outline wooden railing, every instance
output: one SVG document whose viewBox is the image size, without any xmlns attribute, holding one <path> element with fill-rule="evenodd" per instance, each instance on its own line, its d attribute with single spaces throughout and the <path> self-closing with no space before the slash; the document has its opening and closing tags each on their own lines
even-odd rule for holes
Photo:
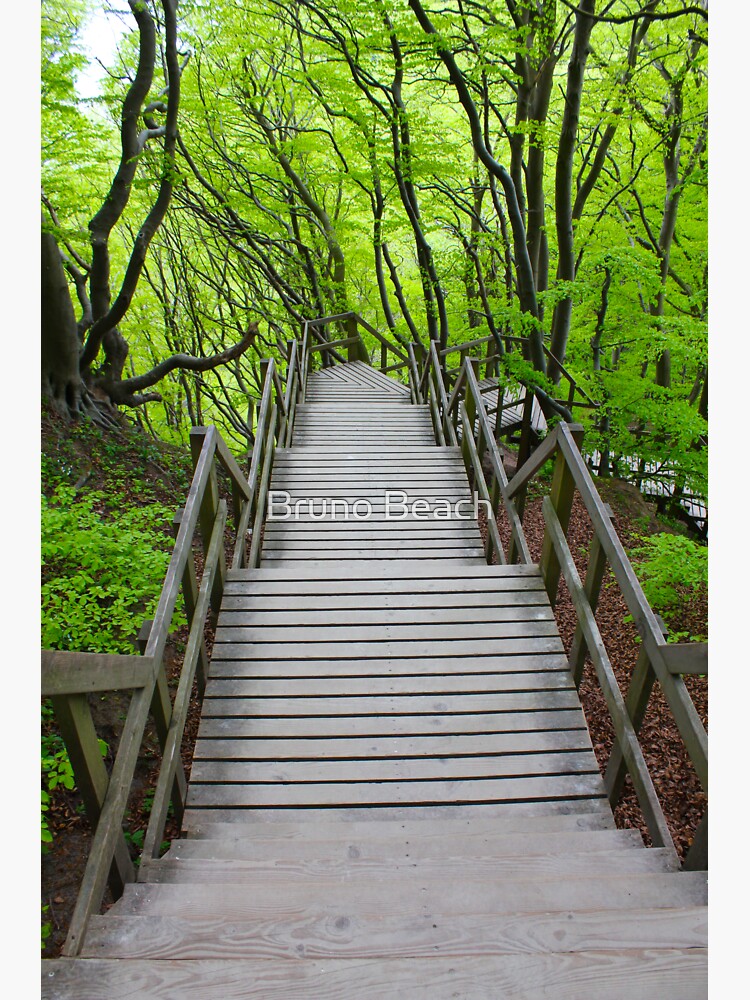
<svg viewBox="0 0 750 1000">
<path fill-rule="evenodd" d="M 361 360 L 378 368 L 384 373 L 389 374 L 407 368 L 409 363 L 406 346 L 389 339 L 358 314 L 353 311 L 305 321 L 303 325 L 303 339 L 308 335 L 311 344 L 309 351 L 310 361 L 315 353 L 320 353 L 324 366 L 335 362 L 354 361 Z M 381 348 L 379 365 L 375 365 L 362 340 L 358 327 L 361 327 L 379 342 Z M 323 330 L 329 325 L 334 323 L 342 325 L 347 332 L 347 337 L 334 341 L 327 341 Z M 338 350 L 347 349 L 347 358 L 343 357 Z M 389 354 L 396 360 L 389 364 Z"/>
<path fill-rule="evenodd" d="M 275 448 L 291 443 L 297 402 L 303 398 L 310 357 L 310 331 L 305 329 L 301 342 L 290 342 L 283 380 L 274 359 L 264 360 L 262 390 L 249 474 L 245 476 L 215 427 L 196 427 L 189 434 L 194 473 L 184 509 L 175 515 L 176 540 L 153 621 L 145 622 L 137 641 L 142 655 L 113 655 L 42 650 L 41 695 L 51 699 L 56 721 L 70 758 L 76 783 L 94 832 L 87 864 L 62 954 L 73 956 L 79 954 L 89 918 L 100 909 L 107 881 L 116 899 L 137 876 L 123 832 L 123 822 L 139 752 L 150 715 L 153 719 L 161 747 L 162 758 L 137 878 L 147 878 L 149 864 L 159 856 L 171 803 L 178 824 L 185 808 L 186 783 L 180 752 L 194 680 L 202 698 L 208 665 L 203 632 L 210 609 L 219 613 L 226 572 L 225 539 L 227 504 L 219 495 L 217 465 L 224 468 L 232 495 L 233 568 L 259 565 L 262 530 Z M 133 691 L 110 775 L 102 760 L 87 695 L 98 691 Z M 189 624 L 189 635 L 173 705 L 164 667 L 165 646 L 180 590 Z M 200 531 L 204 556 L 202 575 L 198 584 L 193 544 L 196 529 Z"/>
<path fill-rule="evenodd" d="M 480 497 L 491 502 L 485 551 L 488 562 L 533 562 L 522 529 L 523 498 L 529 483 L 551 458 L 555 464 L 550 491 L 542 505 L 545 527 L 539 565 L 549 599 L 555 605 L 561 573 L 571 595 L 578 622 L 568 662 L 576 686 L 580 687 L 586 655 L 590 657 L 614 727 L 615 742 L 605 769 L 605 783 L 613 809 L 621 797 L 625 773 L 630 774 L 652 842 L 671 851 L 676 862 L 678 856 L 637 737 L 657 680 L 704 792 L 708 790 L 707 734 L 683 680 L 685 674 L 707 674 L 707 645 L 699 643 L 667 643 L 662 624 L 648 602 L 611 521 L 611 510 L 603 503 L 581 453 L 583 427 L 560 421 L 509 482 L 485 408 L 475 372 L 475 359 L 465 358 L 449 398 L 442 381 L 437 351 L 432 347 L 420 375 L 416 365 L 410 366 L 410 384 L 415 402 L 429 404 L 438 444 L 455 445 L 460 425 L 462 452 L 467 471 Z M 611 569 L 640 636 L 640 653 L 626 694 L 622 694 L 596 622 L 596 607 L 608 565 Z M 594 532 L 585 580 L 581 582 L 566 536 L 576 490 L 587 512 Z M 707 812 L 694 835 L 684 868 L 698 869 L 707 867 Z M 496 522 L 503 512 L 509 524 L 510 544 L 506 559 Z M 488 483 L 485 468 L 491 469 Z"/>
<path fill-rule="evenodd" d="M 472 352 L 483 345 L 488 344 L 487 354 L 482 358 L 473 357 L 473 362 L 478 378 L 483 365 L 485 369 L 485 378 L 497 378 L 497 382 L 485 388 L 485 392 L 500 390 L 497 410 L 499 427 L 499 414 L 504 409 L 528 404 L 529 410 L 536 388 L 532 384 L 521 383 L 522 397 L 503 403 L 503 378 L 498 378 L 497 370 L 501 356 L 495 350 L 494 337 L 487 336 L 460 344 L 447 347 L 439 352 L 446 379 L 449 383 L 460 371 L 466 358 L 472 356 Z M 598 405 L 546 345 L 543 345 L 543 351 L 547 359 L 560 374 L 562 382 L 567 383 L 567 392 L 559 397 L 547 397 L 560 408 L 566 408 L 572 416 L 574 408 L 595 409 Z M 526 342 L 523 337 L 505 336 L 503 340 L 509 348 L 512 344 L 521 350 Z M 457 353 L 461 356 L 459 366 L 451 368 L 447 366 L 447 357 Z M 493 407 L 490 414 L 497 412 Z"/>
</svg>

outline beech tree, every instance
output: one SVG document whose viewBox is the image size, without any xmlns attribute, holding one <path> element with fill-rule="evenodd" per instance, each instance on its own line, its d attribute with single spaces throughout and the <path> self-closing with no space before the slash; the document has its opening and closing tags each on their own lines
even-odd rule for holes
<svg viewBox="0 0 750 1000">
<path fill-rule="evenodd" d="M 42 331 L 42 393 L 71 415 L 84 408 L 100 420 L 107 420 L 106 408 L 116 404 L 138 405 L 161 398 L 158 393 L 146 391 L 175 368 L 206 371 L 241 355 L 258 331 L 252 323 L 238 343 L 207 359 L 176 353 L 140 375 L 123 376 L 129 348 L 118 327 L 128 311 L 142 273 L 150 243 L 166 215 L 177 176 L 175 157 L 181 74 L 177 37 L 177 0 L 161 0 L 163 39 L 162 57 L 164 84 L 157 97 L 149 99 L 154 83 L 157 60 L 157 21 L 151 6 L 143 0 L 127 0 L 139 33 L 138 61 L 122 103 L 120 128 L 121 156 L 104 202 L 88 223 L 90 254 L 86 260 L 60 232 L 60 221 L 52 203 L 43 195 L 51 226 L 43 216 L 41 251 Z M 158 184 L 152 203 L 133 240 L 125 272 L 113 301 L 110 244 L 112 233 L 127 207 L 141 158 L 148 143 L 161 139 L 161 160 Z M 73 280 L 81 312 L 76 322 L 67 276 Z"/>
</svg>

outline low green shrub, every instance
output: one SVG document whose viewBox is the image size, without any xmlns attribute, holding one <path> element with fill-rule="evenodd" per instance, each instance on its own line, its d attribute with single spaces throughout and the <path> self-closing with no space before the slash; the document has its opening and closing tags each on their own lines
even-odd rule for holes
<svg viewBox="0 0 750 1000">
<path fill-rule="evenodd" d="M 172 541 L 166 529 L 172 516 L 162 505 L 154 504 L 105 514 L 102 494 L 92 493 L 79 497 L 71 487 L 59 484 L 49 498 L 42 497 L 42 647 L 62 650 L 119 653 L 135 653 L 133 641 L 144 618 L 153 617 L 172 548 Z M 73 772 L 64 743 L 48 724 L 42 734 L 41 753 L 42 788 L 41 817 L 41 837 L 43 848 L 54 840 L 47 821 L 51 792 L 60 786 L 71 789 L 75 786 Z M 42 708 L 42 723 L 51 721 L 52 707 L 47 701 Z M 173 617 L 173 630 L 186 621 L 182 610 Z M 100 740 L 100 748 L 104 756 L 108 746 Z"/>
<path fill-rule="evenodd" d="M 647 599 L 654 609 L 661 612 L 668 611 L 683 599 L 677 587 L 698 591 L 706 587 L 708 582 L 708 547 L 683 536 L 666 533 L 659 533 L 642 539 L 643 545 L 633 550 L 636 571 Z"/>
<path fill-rule="evenodd" d="M 132 641 L 143 619 L 153 616 L 173 544 L 164 529 L 171 521 L 171 513 L 159 504 L 130 508 L 111 515 L 101 513 L 103 497 L 95 492 L 78 498 L 70 487 L 58 486 L 50 499 L 42 498 L 42 647 L 63 650 L 126 653 L 134 651 Z M 184 615 L 178 614 L 172 624 L 175 628 L 184 622 Z"/>
</svg>

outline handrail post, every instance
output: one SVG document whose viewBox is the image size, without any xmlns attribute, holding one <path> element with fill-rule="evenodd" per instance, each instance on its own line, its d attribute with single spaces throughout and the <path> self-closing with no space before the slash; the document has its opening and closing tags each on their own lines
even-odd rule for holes
<svg viewBox="0 0 750 1000">
<path fill-rule="evenodd" d="M 254 521 L 251 536 L 250 551 L 248 561 L 249 568 L 256 568 L 260 560 L 261 542 L 261 531 L 265 518 L 265 509 L 275 449 L 275 432 L 278 412 L 275 404 L 271 403 L 267 436 L 264 444 L 263 461 L 261 470 L 257 496 Z"/>
<path fill-rule="evenodd" d="M 249 434 L 249 440 L 246 458 L 248 472 L 252 459 L 252 449 L 254 445 L 253 425 L 254 421 L 255 401 L 254 397 L 248 395 L 248 406 L 246 424 Z"/>
<path fill-rule="evenodd" d="M 86 814 L 93 830 L 96 829 L 106 794 L 109 778 L 101 755 L 87 694 L 55 696 L 51 698 L 55 719 L 69 757 L 78 790 L 82 798 Z M 135 881 L 135 871 L 124 836 L 120 831 L 108 877 L 109 885 L 115 899 L 122 895 L 125 884 Z"/>
<path fill-rule="evenodd" d="M 160 746 L 163 753 L 167 741 L 172 718 L 172 703 L 163 659 L 156 674 L 150 709 Z M 187 783 L 184 770 L 181 766 L 175 775 L 173 794 L 173 800 L 177 817 L 181 818 L 183 812 L 187 794 Z M 144 655 L 151 632 L 153 620 L 144 620 L 137 636 L 136 643 L 140 653 Z"/>
<path fill-rule="evenodd" d="M 656 677 L 646 649 L 642 644 L 625 698 L 625 706 L 636 734 L 639 734 L 646 713 Z M 610 805 L 614 808 L 621 796 L 626 773 L 626 766 L 620 747 L 614 743 L 605 772 L 604 781 L 608 794 Z M 665 638 L 669 632 L 660 616 L 655 616 Z"/>
<path fill-rule="evenodd" d="M 200 508 L 199 523 L 204 552 L 207 552 L 219 503 L 218 483 L 215 463 L 212 459 L 209 475 Z M 211 607 L 218 616 L 222 600 L 226 570 L 226 558 L 222 547 L 211 595 Z M 190 433 L 190 444 L 194 470 L 196 468 L 205 437 L 204 428 L 193 428 Z"/>
<path fill-rule="evenodd" d="M 550 495 L 552 503 L 563 533 L 567 535 L 575 488 L 575 481 L 562 450 L 558 450 Z M 540 560 L 540 569 L 551 606 L 555 605 L 561 569 L 548 527 L 546 526 Z M 579 451 L 583 440 L 584 431 L 582 425 L 570 425 L 569 429 Z"/>
<path fill-rule="evenodd" d="M 358 327 L 355 315 L 351 315 L 344 321 L 344 328 L 346 332 L 346 338 L 358 337 Z M 360 353 L 360 343 L 354 343 L 347 346 L 347 361 L 352 362 L 361 360 Z M 328 356 L 328 351 L 325 355 Z"/>
<path fill-rule="evenodd" d="M 464 406 L 468 427 L 473 436 L 476 421 L 477 403 L 474 394 L 470 391 L 468 374 L 474 359 L 468 356 L 464 358 L 462 366 L 465 370 Z M 462 436 L 462 455 L 467 472 L 471 477 L 472 489 L 476 484 L 476 478 L 471 461 L 471 448 L 466 436 L 466 428 Z M 480 462 L 482 457 L 481 452 L 477 448 Z"/>
<path fill-rule="evenodd" d="M 606 555 L 597 532 L 595 531 L 589 551 L 589 556 L 584 586 L 585 592 L 592 610 L 596 611 L 607 562 Z M 568 665 L 576 687 L 580 687 L 587 650 L 586 643 L 580 623 L 576 629 L 570 653 Z M 609 505 L 605 505 L 608 515 L 613 515 Z"/>
<path fill-rule="evenodd" d="M 188 627 L 192 626 L 198 598 L 198 585 L 194 559 L 188 557 L 182 579 L 182 590 Z M 197 672 L 198 689 L 201 698 L 204 692 L 209 670 L 209 660 L 204 640 L 202 639 L 199 650 Z M 175 539 L 178 533 L 184 511 L 180 509 L 175 514 L 172 525 Z"/>
<path fill-rule="evenodd" d="M 688 851 L 683 864 L 683 870 L 688 871 L 706 871 L 708 868 L 708 811 L 706 811 L 695 832 L 692 843 Z"/>
<path fill-rule="evenodd" d="M 531 455 L 532 424 L 534 393 L 528 386 L 523 386 L 526 390 L 523 403 L 521 423 L 521 432 L 517 456 L 517 468 L 521 468 Z M 524 487 L 516 496 L 515 504 L 519 517 L 523 519 L 526 497 L 526 488 Z"/>
<path fill-rule="evenodd" d="M 423 401 L 419 386 L 420 381 L 418 367 L 416 359 L 416 355 L 411 341 L 407 346 L 407 350 L 409 359 L 409 368 L 412 396 L 412 402 L 417 405 L 421 405 Z"/>
</svg>

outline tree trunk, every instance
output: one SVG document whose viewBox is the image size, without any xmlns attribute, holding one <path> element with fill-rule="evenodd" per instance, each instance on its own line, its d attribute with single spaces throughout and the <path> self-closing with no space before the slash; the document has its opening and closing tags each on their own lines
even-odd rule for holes
<svg viewBox="0 0 750 1000">
<path fill-rule="evenodd" d="M 555 209 L 558 250 L 557 280 L 571 282 L 575 279 L 576 269 L 573 223 L 572 175 L 586 65 L 589 49 L 589 41 L 594 22 L 591 16 L 595 5 L 594 0 L 583 0 L 576 18 L 575 36 L 568 68 L 566 97 L 557 156 L 555 182 Z M 570 329 L 573 301 L 569 292 L 556 305 L 553 316 L 551 340 L 551 351 L 560 363 L 564 363 Z M 561 375 L 558 365 L 551 360 L 548 366 L 548 376 L 558 383 Z"/>
<path fill-rule="evenodd" d="M 60 252 L 53 234 L 42 229 L 41 238 L 41 385 L 43 398 L 49 398 L 59 410 L 75 414 L 79 412 L 82 386 L 79 370 L 80 345 L 75 314 L 69 287 Z"/>
</svg>

